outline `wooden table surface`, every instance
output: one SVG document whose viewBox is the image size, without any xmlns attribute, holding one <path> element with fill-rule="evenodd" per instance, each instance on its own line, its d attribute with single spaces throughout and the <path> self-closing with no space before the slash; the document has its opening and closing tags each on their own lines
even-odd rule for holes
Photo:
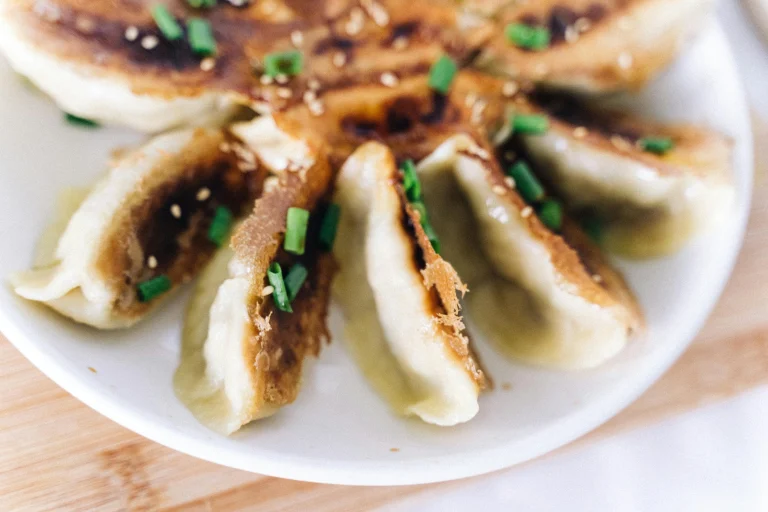
<svg viewBox="0 0 768 512">
<path fill-rule="evenodd" d="M 335 511 L 364 511 L 450 486 L 458 486 L 467 481 L 401 488 L 355 488 L 304 483 L 260 476 L 214 465 L 176 452 L 145 439 L 104 418 L 64 392 L 26 361 L 8 342 L 0 337 L 0 384 L 0 511 L 32 510 L 135 511 L 173 510 L 196 511 L 286 511 L 290 510 Z M 575 443 L 585 443 L 728 397 L 768 382 L 768 264 L 768 187 L 763 172 L 758 175 L 746 244 L 725 294 L 699 337 L 674 367 L 636 403 L 598 430 Z"/>
</svg>

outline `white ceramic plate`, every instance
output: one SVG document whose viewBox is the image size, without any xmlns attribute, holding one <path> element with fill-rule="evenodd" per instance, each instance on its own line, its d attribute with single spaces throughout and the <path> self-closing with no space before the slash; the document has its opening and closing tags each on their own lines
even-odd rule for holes
<svg viewBox="0 0 768 512">
<path fill-rule="evenodd" d="M 470 476 L 503 468 L 537 456 L 573 440 L 609 419 L 643 392 L 678 357 L 701 326 L 725 284 L 742 239 L 750 195 L 752 160 L 748 113 L 732 59 L 721 30 L 713 22 L 693 43 L 672 69 L 628 104 L 649 114 L 672 120 L 689 120 L 718 128 L 734 137 L 738 207 L 728 225 L 669 259 L 640 264 L 621 264 L 646 311 L 649 327 L 647 339 L 635 341 L 622 355 L 598 370 L 574 373 L 549 372 L 513 364 L 499 358 L 480 340 L 478 350 L 497 384 L 511 383 L 511 390 L 498 389 L 482 397 L 480 414 L 468 424 L 447 430 L 394 417 L 367 386 L 337 340 L 309 370 L 304 389 L 295 405 L 226 439 L 201 427 L 173 395 L 171 382 L 179 351 L 179 328 L 185 296 L 131 331 L 109 334 L 77 326 L 42 308 L 16 298 L 6 286 L 0 288 L 0 328 L 25 356 L 62 387 L 104 415 L 146 437 L 183 452 L 224 465 L 268 475 L 326 483 L 382 485 L 426 483 Z M 56 192 L 67 186 L 89 184 L 101 173 L 111 148 L 140 140 L 137 134 L 114 129 L 87 132 L 66 125 L 56 107 L 28 89 L 0 61 L 0 191 L 0 269 L 3 274 L 28 267 L 36 240 L 52 214 Z"/>
</svg>

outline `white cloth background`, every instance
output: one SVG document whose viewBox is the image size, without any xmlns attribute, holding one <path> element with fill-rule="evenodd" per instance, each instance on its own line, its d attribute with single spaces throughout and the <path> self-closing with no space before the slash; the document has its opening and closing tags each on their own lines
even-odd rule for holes
<svg viewBox="0 0 768 512">
<path fill-rule="evenodd" d="M 715 512 L 768 511 L 768 388 L 762 388 L 723 403 L 688 413 L 656 425 L 627 433 L 524 465 L 441 494 L 418 498 L 388 509 L 399 512 L 504 511 L 523 512 L 556 511 L 561 512 L 600 511 L 623 512 Z M 753 107 L 764 119 L 768 119 L 768 44 L 763 43 L 737 0 L 722 0 L 718 13 L 726 28 Z"/>
</svg>

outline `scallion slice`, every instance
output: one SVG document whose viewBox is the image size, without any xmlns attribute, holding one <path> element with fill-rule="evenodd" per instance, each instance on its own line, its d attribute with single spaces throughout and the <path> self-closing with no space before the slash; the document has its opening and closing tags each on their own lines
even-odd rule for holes
<svg viewBox="0 0 768 512">
<path fill-rule="evenodd" d="M 596 216 L 587 216 L 581 220 L 581 226 L 584 231 L 592 240 L 594 242 L 598 244 L 602 243 L 604 236 L 604 224 L 602 220 Z"/>
<path fill-rule="evenodd" d="M 674 148 L 674 143 L 670 137 L 644 137 L 638 141 L 640 148 L 645 151 L 659 155 L 662 155 L 668 152 Z"/>
<path fill-rule="evenodd" d="M 407 160 L 402 163 L 401 169 L 403 173 L 403 186 L 407 197 L 409 201 L 418 201 L 421 197 L 421 187 L 414 163 L 412 160 Z"/>
<path fill-rule="evenodd" d="M 535 114 L 529 115 L 516 114 L 513 117 L 511 122 L 513 133 L 527 135 L 541 135 L 546 133 L 549 128 L 549 120 L 547 116 Z"/>
<path fill-rule="evenodd" d="M 234 221 L 234 216 L 231 210 L 223 206 L 221 206 L 216 209 L 208 231 L 208 239 L 220 248 L 226 242 Z"/>
<path fill-rule="evenodd" d="M 267 277 L 270 284 L 273 288 L 273 299 L 277 308 L 282 311 L 292 313 L 291 303 L 283 277 L 282 269 L 279 263 L 275 262 L 270 265 L 267 273 Z"/>
<path fill-rule="evenodd" d="M 306 267 L 300 263 L 295 263 L 291 268 L 287 275 L 285 276 L 284 281 L 288 297 L 291 302 L 294 301 L 305 281 L 308 275 L 308 271 Z"/>
<path fill-rule="evenodd" d="M 310 214 L 307 210 L 300 208 L 292 207 L 288 210 L 286 222 L 286 231 L 284 243 L 284 248 L 287 252 L 298 255 L 304 254 L 305 250 L 307 232 Z"/>
<path fill-rule="evenodd" d="M 172 282 L 166 275 L 161 275 L 140 283 L 137 286 L 137 290 L 139 301 L 143 303 L 148 302 L 161 295 L 169 291 L 172 287 Z"/>
<path fill-rule="evenodd" d="M 426 208 L 425 204 L 420 200 L 416 201 L 414 201 L 410 202 L 412 208 L 419 212 L 421 220 L 423 224 L 424 219 L 426 219 L 428 214 Z"/>
<path fill-rule="evenodd" d="M 336 236 L 341 212 L 340 207 L 338 204 L 333 203 L 328 205 L 321 224 L 319 234 L 319 246 L 321 250 L 328 252 L 332 250 Z"/>
<path fill-rule="evenodd" d="M 175 41 L 181 39 L 183 36 L 183 31 L 176 19 L 168 10 L 164 4 L 157 4 L 152 7 L 151 14 L 161 32 L 166 39 L 170 41 Z"/>
<path fill-rule="evenodd" d="M 72 125 L 84 128 L 97 128 L 101 126 L 95 121 L 77 116 L 69 113 L 65 113 L 65 119 L 68 123 Z"/>
<path fill-rule="evenodd" d="M 547 199 L 539 205 L 538 213 L 539 217 L 543 224 L 553 231 L 557 232 L 561 230 L 563 217 L 562 212 L 562 207 L 560 203 L 553 199 Z"/>
<path fill-rule="evenodd" d="M 266 55 L 264 59 L 264 73 L 268 76 L 274 78 L 278 75 L 295 76 L 302 72 L 303 65 L 303 57 L 302 53 L 296 50 L 279 52 Z"/>
<path fill-rule="evenodd" d="M 429 87 L 434 90 L 444 95 L 448 93 L 458 69 L 455 61 L 447 55 L 442 55 L 431 67 L 429 75 Z"/>
<path fill-rule="evenodd" d="M 544 198 L 545 192 L 542 186 L 531 170 L 527 163 L 521 160 L 515 163 L 508 171 L 508 175 L 512 177 L 515 182 L 516 187 L 520 194 L 526 202 L 531 203 L 537 202 Z"/>
<path fill-rule="evenodd" d="M 518 47 L 530 50 L 543 50 L 550 46 L 551 38 L 551 33 L 547 28 L 531 26 L 521 23 L 512 23 L 505 26 L 505 35 L 508 41 Z"/>
<path fill-rule="evenodd" d="M 193 51 L 197 54 L 203 56 L 211 56 L 216 54 L 217 50 L 217 46 L 210 23 L 206 20 L 199 18 L 192 18 L 187 21 L 187 27 L 189 43 Z"/>
</svg>

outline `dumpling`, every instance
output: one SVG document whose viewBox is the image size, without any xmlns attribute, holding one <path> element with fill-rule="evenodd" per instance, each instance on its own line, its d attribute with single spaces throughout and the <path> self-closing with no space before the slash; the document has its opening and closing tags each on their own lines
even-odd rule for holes
<svg viewBox="0 0 768 512">
<path fill-rule="evenodd" d="M 562 224 L 560 236 L 542 222 L 533 207 L 528 205 L 516 191 L 514 181 L 504 176 L 489 151 L 465 134 L 448 140 L 431 155 L 419 163 L 417 169 L 423 185 L 424 199 L 447 257 L 467 279 L 471 290 L 467 297 L 468 317 L 501 351 L 525 362 L 550 367 L 573 369 L 594 367 L 617 354 L 642 323 L 641 315 L 623 279 L 601 258 L 600 253 L 578 229 L 565 220 Z"/>
<path fill-rule="evenodd" d="M 320 230 L 328 208 L 325 202 L 332 174 L 325 152 L 321 145 L 288 126 L 279 127 L 271 117 L 263 117 L 252 122 L 233 126 L 233 131 L 256 156 L 261 167 L 268 170 L 264 193 L 256 202 L 253 212 L 235 231 L 230 249 L 223 250 L 205 272 L 188 307 L 183 336 L 182 361 L 175 378 L 175 388 L 178 396 L 203 424 L 229 435 L 252 421 L 269 416 L 295 400 L 299 392 L 305 358 L 319 354 L 323 339 L 328 339 L 326 324 L 330 284 L 335 268 L 332 254 L 321 246 Z M 285 243 L 287 219 L 294 208 L 310 213 L 303 250 L 299 252 Z M 281 286 L 272 281 L 279 274 Z"/>
<path fill-rule="evenodd" d="M 16 294 L 27 299 L 43 303 L 78 322 L 104 329 L 124 328 L 133 325 L 161 302 L 168 292 L 195 276 L 212 256 L 221 240 L 221 234 L 260 192 L 263 176 L 250 160 L 242 160 L 232 151 L 224 151 L 231 145 L 225 132 L 200 128 L 166 134 L 154 139 L 144 146 L 124 156 L 88 194 L 66 222 L 56 221 L 62 231 L 56 245 L 48 241 L 43 244 L 53 254 L 39 254 L 37 268 L 11 277 Z"/>
<path fill-rule="evenodd" d="M 151 0 L 17 0 L 0 2 L 0 48 L 14 68 L 54 99 L 66 112 L 107 123 L 124 124 L 143 131 L 157 132 L 186 125 L 217 122 L 232 114 L 235 103 L 249 104 L 261 112 L 277 110 L 311 97 L 316 112 L 324 109 L 317 99 L 318 90 L 345 88 L 353 84 L 380 82 L 382 75 L 396 69 L 400 75 L 421 73 L 444 52 L 463 62 L 487 36 L 481 19 L 469 26 L 453 6 L 403 0 L 322 0 L 241 2 L 241 6 L 220 5 L 203 13 L 180 2 L 165 5 L 164 32 L 153 17 L 158 2 Z M 190 23 L 196 23 L 197 42 L 192 42 Z"/>
<path fill-rule="evenodd" d="M 495 35 L 482 50 L 477 62 L 478 66 L 509 77 L 582 92 L 597 93 L 629 88 L 638 88 L 655 76 L 675 58 L 682 44 L 711 11 L 713 0 L 572 0 L 566 3 L 558 0 L 538 0 L 525 2 L 515 2 L 495 14 L 496 26 Z"/>
<path fill-rule="evenodd" d="M 422 224 L 422 217 L 408 200 L 392 153 L 383 145 L 371 142 L 360 147 L 345 164 L 339 174 L 335 199 L 342 208 L 335 253 L 341 269 L 334 285 L 334 294 L 341 305 L 346 322 L 345 338 L 351 353 L 377 392 L 381 394 L 397 413 L 417 416 L 426 422 L 446 427 L 468 421 L 478 413 L 478 395 L 486 385 L 486 379 L 471 351 L 459 310 L 457 291 L 466 291 L 453 268 L 436 253 Z"/>
<path fill-rule="evenodd" d="M 669 254 L 679 249 L 693 237 L 719 225 L 732 210 L 735 194 L 732 179 L 732 143 L 726 137 L 706 129 L 684 124 L 668 125 L 639 119 L 626 114 L 592 108 L 575 100 L 550 96 L 540 96 L 531 101 L 518 100 L 511 106 L 516 113 L 547 116 L 549 126 L 545 133 L 516 135 L 500 153 L 521 151 L 545 181 L 563 198 L 573 213 L 600 228 L 606 248 L 633 257 L 655 257 Z"/>
</svg>

